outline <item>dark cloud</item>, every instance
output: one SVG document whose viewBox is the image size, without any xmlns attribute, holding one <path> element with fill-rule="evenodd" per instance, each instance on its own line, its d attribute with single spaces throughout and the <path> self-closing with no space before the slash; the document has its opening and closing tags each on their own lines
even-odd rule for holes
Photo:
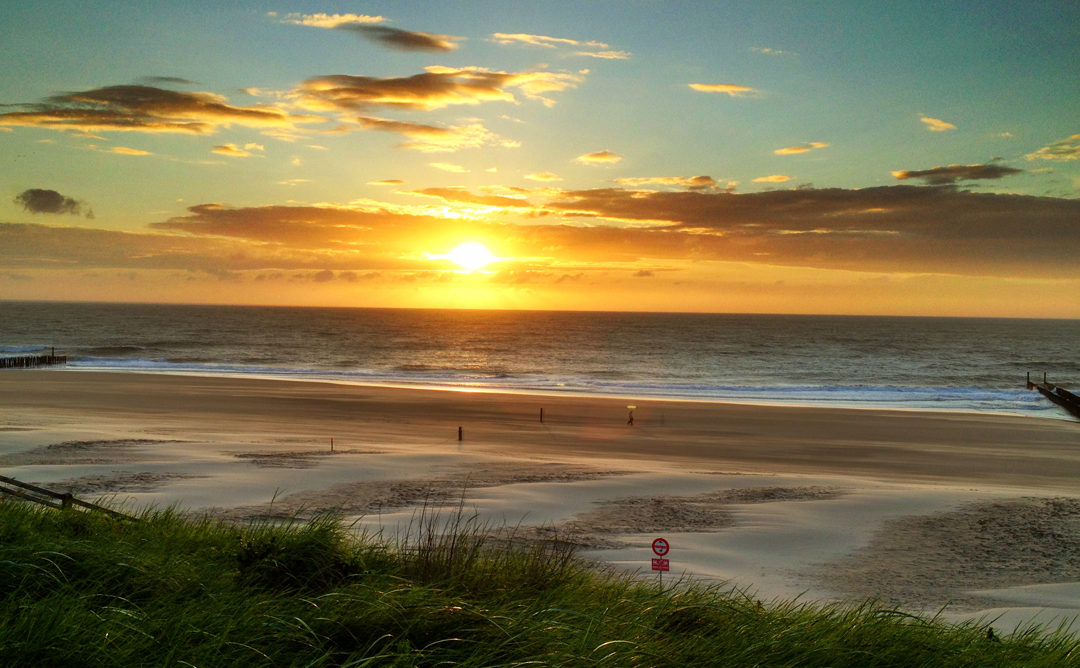
<svg viewBox="0 0 1080 668">
<path fill-rule="evenodd" d="M 84 203 L 50 189 L 28 189 L 15 196 L 14 202 L 22 206 L 24 210 L 33 213 L 63 214 L 80 215 L 84 210 Z M 90 210 L 86 209 L 89 218 L 93 216 Z"/>
<path fill-rule="evenodd" d="M 726 192 L 654 192 L 616 188 L 563 192 L 558 199 L 538 206 L 563 221 L 584 220 L 588 226 L 560 224 L 517 226 L 513 240 L 522 255 L 556 255 L 560 261 L 628 262 L 649 259 L 738 261 L 821 268 L 889 272 L 931 272 L 976 275 L 1015 276 L 1080 276 L 1080 200 L 969 192 L 946 186 L 914 186 L 900 185 L 855 190 L 806 188 L 745 194 Z M 471 200 L 466 192 L 453 190 L 450 201 L 494 204 L 481 195 Z"/>
<path fill-rule="evenodd" d="M 1024 170 L 996 164 L 986 164 L 964 165 L 954 164 L 952 165 L 923 170 L 910 170 L 892 171 L 893 176 L 899 180 L 920 179 L 931 185 L 946 185 L 955 183 L 959 181 L 980 180 L 995 180 L 1008 176 L 1023 173 Z"/>
<path fill-rule="evenodd" d="M 635 277 L 654 277 L 655 273 L 650 270 L 643 270 L 636 271 L 633 275 Z"/>
<path fill-rule="evenodd" d="M 1003 277 L 1080 278 L 1080 200 L 963 191 L 953 186 L 894 185 L 855 190 L 807 188 L 740 194 L 712 191 L 647 191 L 616 188 L 546 193 L 531 191 L 521 198 L 472 193 L 456 187 L 415 191 L 440 203 L 430 207 L 367 202 L 362 205 L 282 206 L 231 208 L 214 204 L 193 205 L 186 215 L 151 225 L 151 232 L 136 233 L 34 225 L 0 224 L 0 269 L 15 271 L 25 267 L 171 269 L 262 272 L 268 281 L 275 272 L 297 273 L 311 280 L 322 272 L 333 272 L 335 281 L 350 281 L 349 270 L 363 279 L 372 272 L 422 272 L 438 266 L 433 259 L 466 239 L 479 239 L 504 259 L 501 280 L 515 281 L 554 271 L 552 281 L 568 281 L 583 271 L 651 267 L 679 262 L 720 261 L 884 273 L 930 273 Z M 500 211 L 528 224 L 499 222 Z M 479 220 L 474 208 L 482 205 L 494 212 Z M 461 205 L 474 210 L 470 215 L 452 216 Z"/>
<path fill-rule="evenodd" d="M 240 107 L 227 104 L 223 97 L 209 93 L 173 91 L 148 85 L 117 85 L 50 97 L 42 103 L 22 105 L 27 111 L 0 113 L 0 126 L 20 126 L 88 132 L 119 131 L 133 131 L 151 133 L 182 133 L 202 135 L 212 133 L 219 127 L 228 127 L 234 124 L 253 128 L 292 128 L 298 123 L 323 122 L 324 118 L 292 115 L 278 108 L 265 106 Z"/>
<path fill-rule="evenodd" d="M 549 105 L 555 103 L 543 94 L 558 91 L 575 86 L 582 79 L 578 75 L 543 71 L 508 73 L 473 67 L 458 68 L 428 67 L 424 73 L 403 77 L 382 78 L 354 75 L 331 75 L 316 77 L 304 81 L 294 95 L 302 105 L 314 110 L 324 110 L 328 107 L 344 110 L 354 110 L 380 106 L 427 111 L 460 104 L 473 105 L 490 101 L 515 102 L 515 95 L 508 89 L 517 88 L 528 98 L 540 100 Z"/>
<path fill-rule="evenodd" d="M 150 76 L 141 78 L 138 83 L 140 83 L 152 86 L 161 85 L 172 85 L 191 86 L 198 85 L 197 82 L 183 78 L 167 76 Z"/>
<path fill-rule="evenodd" d="M 409 51 L 442 52 L 449 52 L 457 48 L 457 42 L 466 38 L 454 36 L 410 31 L 385 26 L 356 23 L 342 23 L 335 29 L 353 32 L 373 41 L 392 48 Z"/>
<path fill-rule="evenodd" d="M 181 232 L 202 237 L 223 237 L 310 250 L 330 250 L 340 252 L 370 244 L 386 243 L 395 236 L 407 235 L 444 225 L 444 219 L 404 212 L 390 208 L 370 207 L 360 210 L 346 207 L 280 206 L 230 208 L 217 204 L 204 204 L 189 207 L 187 215 L 149 225 L 154 230 Z"/>
<path fill-rule="evenodd" d="M 332 250 L 289 246 L 284 244 L 254 244 L 245 240 L 219 237 L 119 231 L 33 224 L 0 223 L 0 269 L 52 268 L 173 269 L 203 272 L 217 276 L 225 276 L 222 272 L 261 271 L 362 271 L 413 269 L 427 267 L 430 263 L 423 260 L 401 260 L 399 252 L 387 254 L 371 248 L 360 250 L 338 246 Z"/>
</svg>

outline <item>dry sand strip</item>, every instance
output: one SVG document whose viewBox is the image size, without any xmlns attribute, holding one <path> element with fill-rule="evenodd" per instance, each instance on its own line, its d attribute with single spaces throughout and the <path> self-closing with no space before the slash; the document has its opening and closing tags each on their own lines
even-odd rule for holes
<svg viewBox="0 0 1080 668">
<path fill-rule="evenodd" d="M 626 425 L 626 399 L 412 390 L 310 382 L 120 373 L 42 370 L 5 373 L 0 384 L 1 426 L 108 424 L 199 441 L 215 441 L 224 433 L 247 439 L 295 438 L 336 438 L 341 447 L 407 452 L 456 445 L 458 426 L 464 429 L 463 451 L 475 454 L 549 458 L 554 461 L 572 461 L 578 457 L 615 457 L 639 467 L 662 466 L 744 472 L 865 477 L 885 481 L 996 485 L 1080 493 L 1080 423 L 991 414 L 787 407 L 635 399 L 635 426 Z M 539 408 L 545 408 L 545 423 L 539 423 Z"/>
<path fill-rule="evenodd" d="M 136 438 L 119 438 L 115 439 L 81 440 L 67 441 L 41 446 L 25 451 L 0 456 L 0 466 L 6 467 L 23 466 L 52 466 L 103 465 L 150 461 L 154 459 L 153 448 L 163 447 L 186 441 Z"/>
<path fill-rule="evenodd" d="M 486 464 L 455 467 L 442 475 L 431 477 L 336 484 L 324 489 L 302 491 L 279 498 L 268 504 L 211 509 L 209 514 L 233 521 L 303 518 L 326 512 L 335 512 L 344 515 L 360 515 L 377 514 L 384 511 L 419 506 L 441 507 L 466 499 L 469 490 L 515 484 L 545 482 L 572 482 L 598 479 L 622 473 L 618 471 L 582 468 L 578 466 L 548 463 L 491 462 Z"/>
<path fill-rule="evenodd" d="M 980 610 L 992 605 L 993 590 L 1022 586 L 1080 582 L 1080 498 L 1025 498 L 968 504 L 954 511 L 902 518 L 886 523 L 867 544 L 846 558 L 813 568 L 808 574 L 818 578 L 825 588 L 853 601 L 874 597 L 889 605 L 901 605 L 909 609 L 936 609 L 946 600 L 953 611 Z"/>
</svg>

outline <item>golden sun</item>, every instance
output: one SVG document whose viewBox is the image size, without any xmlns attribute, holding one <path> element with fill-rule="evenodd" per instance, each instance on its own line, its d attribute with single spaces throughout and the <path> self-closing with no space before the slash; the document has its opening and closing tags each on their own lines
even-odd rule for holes
<svg viewBox="0 0 1080 668">
<path fill-rule="evenodd" d="M 444 257 L 457 264 L 467 271 L 476 271 L 491 263 L 500 259 L 492 254 L 487 247 L 478 242 L 465 242 L 460 244 L 447 253 Z"/>
</svg>

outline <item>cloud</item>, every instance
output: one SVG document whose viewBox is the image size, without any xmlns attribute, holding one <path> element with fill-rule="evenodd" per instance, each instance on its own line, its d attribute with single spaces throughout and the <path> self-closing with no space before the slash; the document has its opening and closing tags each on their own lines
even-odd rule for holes
<svg viewBox="0 0 1080 668">
<path fill-rule="evenodd" d="M 705 175 L 700 176 L 688 177 L 628 177 L 615 179 L 616 183 L 632 187 L 652 184 L 677 186 L 692 189 L 709 189 L 717 187 L 716 181 L 712 177 Z"/>
<path fill-rule="evenodd" d="M 298 25 L 332 29 L 351 24 L 366 24 L 381 23 L 388 20 L 381 16 L 375 16 L 351 14 L 336 14 L 330 15 L 323 13 L 305 15 L 296 13 L 289 13 L 280 22 Z M 270 12 L 270 16 L 276 17 L 276 12 Z"/>
<path fill-rule="evenodd" d="M 139 80 L 142 83 L 152 86 L 159 85 L 172 85 L 191 86 L 198 85 L 197 82 L 183 78 L 167 76 L 151 76 L 147 77 L 144 77 Z"/>
<path fill-rule="evenodd" d="M 432 268 L 422 251 L 441 252 L 467 238 L 481 240 L 507 258 L 507 271 L 553 271 L 552 279 L 591 270 L 652 270 L 672 262 L 733 262 L 870 272 L 935 273 L 980 276 L 1080 278 L 1075 249 L 1080 245 L 1080 200 L 972 192 L 951 187 L 902 184 L 858 189 L 790 189 L 741 194 L 713 191 L 647 191 L 616 188 L 547 192 L 507 189 L 518 197 L 472 193 L 460 188 L 434 188 L 415 192 L 442 201 L 439 205 L 416 207 L 361 200 L 346 205 L 231 207 L 208 203 L 188 208 L 187 214 L 152 224 L 149 231 L 132 232 L 32 224 L 0 224 L 0 271 L 24 272 L 29 268 L 178 269 L 207 272 L 302 273 L 306 278 L 323 271 L 338 272 L 414 272 Z M 519 216 L 523 224 L 496 221 L 499 209 Z M 490 211 L 468 213 L 481 206 Z"/>
<path fill-rule="evenodd" d="M 398 50 L 436 52 L 449 52 L 457 48 L 457 42 L 465 39 L 464 37 L 403 30 L 386 26 L 368 25 L 357 23 L 343 23 L 335 27 L 338 29 L 356 33 L 368 39 Z"/>
<path fill-rule="evenodd" d="M 127 131 L 150 133 L 182 133 L 200 135 L 211 134 L 219 128 L 235 125 L 256 128 L 295 128 L 297 124 L 325 121 L 320 117 L 292 115 L 279 108 L 265 106 L 243 107 L 229 105 L 222 96 L 204 92 L 180 92 L 142 85 L 117 85 L 51 97 L 42 103 L 21 105 L 29 110 L 0 113 L 0 125 L 92 132 Z"/>
<path fill-rule="evenodd" d="M 363 129 L 396 133 L 407 137 L 412 141 L 398 146 L 399 148 L 418 150 L 424 152 L 452 152 L 464 148 L 475 148 L 494 138 L 494 135 L 480 124 L 475 124 L 445 128 L 402 121 L 397 121 L 375 117 L 362 117 L 356 117 L 356 121 Z"/>
<path fill-rule="evenodd" d="M 551 48 L 556 48 L 556 44 L 563 44 L 577 46 L 580 42 L 572 39 L 558 38 L 540 35 L 524 34 L 521 33 L 515 34 L 493 33 L 491 37 L 499 44 L 504 45 L 518 44 L 518 43 Z"/>
<path fill-rule="evenodd" d="M 953 130 L 957 129 L 955 125 L 935 118 L 925 117 L 919 119 L 926 125 L 928 130 L 938 132 Z"/>
<path fill-rule="evenodd" d="M 134 156 L 143 156 L 152 155 L 151 152 L 143 150 L 120 146 L 109 148 L 108 152 L 116 154 Z"/>
<path fill-rule="evenodd" d="M 496 42 L 503 45 L 524 44 L 554 49 L 560 46 L 583 46 L 601 49 L 607 49 L 609 45 L 598 41 L 591 41 L 583 42 L 571 39 L 521 33 L 514 34 L 494 33 L 491 37 Z M 632 54 L 626 51 L 610 50 L 603 50 L 599 51 L 576 51 L 573 55 L 605 59 L 629 59 Z"/>
<path fill-rule="evenodd" d="M 607 51 L 597 51 L 593 52 L 585 51 L 581 51 L 575 52 L 575 55 L 591 57 L 602 59 L 629 59 L 632 55 L 630 52 L 609 50 Z"/>
<path fill-rule="evenodd" d="M 392 186 L 401 185 L 405 183 L 405 181 L 398 179 L 386 179 L 376 181 L 368 182 L 368 185 L 387 186 Z"/>
<path fill-rule="evenodd" d="M 1071 223 L 1080 217 L 1080 200 L 972 192 L 945 186 L 894 185 L 859 189 L 785 189 L 746 194 L 715 192 L 656 192 L 616 189 L 568 191 L 544 207 L 561 218 L 581 218 L 591 221 L 588 229 L 565 225 L 546 230 L 544 243 L 572 248 L 577 257 L 634 261 L 644 258 L 746 261 L 817 268 L 868 271 L 928 272 L 992 276 L 1080 277 L 1080 265 L 1074 260 L 1080 240 L 1080 228 Z M 604 226 L 608 220 L 618 227 Z"/>
<path fill-rule="evenodd" d="M 893 171 L 892 175 L 899 180 L 920 179 L 931 185 L 945 185 L 952 184 L 958 181 L 975 180 L 1000 179 L 1007 176 L 1023 173 L 1024 170 L 995 164 L 984 164 L 966 165 L 955 164 L 943 167 L 939 167 L 923 170 L 907 170 Z"/>
<path fill-rule="evenodd" d="M 732 97 L 742 97 L 761 93 L 757 89 L 735 84 L 695 84 L 688 84 L 690 88 L 697 91 L 704 92 L 712 92 L 725 93 Z"/>
<path fill-rule="evenodd" d="M 538 100 L 549 106 L 555 103 L 543 94 L 575 87 L 582 79 L 580 75 L 542 71 L 509 73 L 474 67 L 454 68 L 431 66 L 424 73 L 406 77 L 381 78 L 349 75 L 332 75 L 316 77 L 304 81 L 292 97 L 304 108 L 317 111 L 361 109 L 380 106 L 396 108 L 428 111 L 454 105 L 474 105 L 490 101 L 517 102 L 512 89 L 516 88 L 528 99 Z"/>
<path fill-rule="evenodd" d="M 245 143 L 244 149 L 248 150 L 252 150 L 265 151 L 265 146 L 253 142 Z M 311 148 L 322 148 L 320 147 L 313 147 Z"/>
<path fill-rule="evenodd" d="M 235 144 L 229 143 L 222 145 L 216 146 L 211 149 L 212 153 L 233 157 L 249 157 L 253 155 L 252 153 L 246 150 L 240 148 Z"/>
<path fill-rule="evenodd" d="M 22 206 L 24 210 L 36 214 L 42 213 L 80 215 L 83 211 L 84 203 L 69 197 L 65 196 L 54 190 L 48 189 L 27 189 L 15 196 L 14 202 Z"/>
<path fill-rule="evenodd" d="M 490 194 L 478 195 L 471 193 L 463 187 L 446 187 L 444 188 L 427 188 L 411 191 L 407 194 L 440 199 L 446 202 L 462 204 L 472 207 L 479 206 L 497 209 L 520 211 L 529 211 L 534 208 L 525 197 L 510 197 Z"/>
<path fill-rule="evenodd" d="M 753 179 L 753 182 L 780 183 L 788 181 L 792 179 L 793 177 L 782 175 L 768 175 L 770 176 L 761 177 Z"/>
<path fill-rule="evenodd" d="M 608 150 L 603 150 L 596 152 L 582 155 L 574 159 L 574 161 L 583 164 L 609 164 L 621 161 L 623 158 Z"/>
<path fill-rule="evenodd" d="M 811 142 L 804 145 L 788 147 L 775 150 L 774 153 L 777 155 L 789 155 L 805 153 L 814 149 L 818 149 L 828 147 L 830 144 L 823 142 Z"/>
<path fill-rule="evenodd" d="M 1068 138 L 1053 143 L 1025 156 L 1029 160 L 1034 160 L 1039 159 L 1053 161 L 1063 161 L 1080 159 L 1080 134 L 1075 134 Z"/>
<path fill-rule="evenodd" d="M 635 277 L 654 277 L 655 275 L 654 271 L 648 270 L 643 269 L 639 270 L 632 275 Z"/>
<path fill-rule="evenodd" d="M 777 49 L 767 48 L 751 47 L 749 51 L 756 53 L 774 56 L 782 56 L 786 55 L 790 56 L 797 55 L 791 52 Z"/>
<path fill-rule="evenodd" d="M 524 178 L 536 181 L 548 182 L 557 181 L 561 181 L 562 179 L 553 173 L 549 172 L 537 173 L 527 174 Z"/>
<path fill-rule="evenodd" d="M 460 173 L 467 173 L 469 170 L 459 165 L 441 162 L 433 162 L 428 164 L 430 166 L 447 172 Z"/>
</svg>

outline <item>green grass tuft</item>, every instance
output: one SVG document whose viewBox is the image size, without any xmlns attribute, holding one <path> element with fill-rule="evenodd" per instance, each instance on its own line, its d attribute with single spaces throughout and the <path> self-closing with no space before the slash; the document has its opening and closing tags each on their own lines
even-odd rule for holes
<svg viewBox="0 0 1080 668">
<path fill-rule="evenodd" d="M 661 592 L 655 585 L 590 569 L 578 561 L 568 543 L 517 541 L 458 512 L 444 516 L 426 509 L 396 542 L 352 535 L 331 515 L 305 523 L 240 527 L 209 520 L 193 520 L 173 511 L 146 511 L 136 523 L 92 513 L 52 511 L 6 500 L 0 503 L 0 666 L 50 667 L 113 666 L 279 667 L 368 666 L 809 666 L 834 667 L 949 666 L 1080 666 L 1080 645 L 1072 636 L 1025 630 L 1000 639 L 977 625 L 948 625 L 868 604 L 857 608 L 788 603 L 763 606 L 743 594 L 686 583 Z"/>
</svg>

